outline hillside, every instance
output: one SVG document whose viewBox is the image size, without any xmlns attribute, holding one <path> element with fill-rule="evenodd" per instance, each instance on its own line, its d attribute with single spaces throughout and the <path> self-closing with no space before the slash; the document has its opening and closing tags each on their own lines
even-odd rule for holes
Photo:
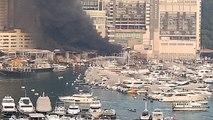
<svg viewBox="0 0 213 120">
<path fill-rule="evenodd" d="M 203 0 L 202 5 L 202 32 L 201 35 L 202 33 L 201 41 L 202 39 L 201 45 L 202 43 L 202 47 L 209 48 L 209 49 L 213 49 L 213 0 Z"/>
</svg>

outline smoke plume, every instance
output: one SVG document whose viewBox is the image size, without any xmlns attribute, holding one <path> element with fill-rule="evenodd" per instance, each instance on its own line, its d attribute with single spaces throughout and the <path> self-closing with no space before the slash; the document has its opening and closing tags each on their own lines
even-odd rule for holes
<svg viewBox="0 0 213 120">
<path fill-rule="evenodd" d="M 81 6 L 80 0 L 15 0 L 15 12 L 16 24 L 15 22 L 16 27 L 19 27 L 32 34 L 33 38 L 36 42 L 38 48 L 49 49 L 62 48 L 66 50 L 81 50 L 85 51 L 96 50 L 100 52 L 107 53 L 119 52 L 121 47 L 120 46 L 112 45 L 108 43 L 106 38 L 103 39 L 97 32 L 92 24 L 91 20 L 82 9 Z"/>
</svg>

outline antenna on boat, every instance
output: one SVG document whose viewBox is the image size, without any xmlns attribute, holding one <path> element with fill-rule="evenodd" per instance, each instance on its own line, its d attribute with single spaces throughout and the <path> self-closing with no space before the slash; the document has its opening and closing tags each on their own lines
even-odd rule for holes
<svg viewBox="0 0 213 120">
<path fill-rule="evenodd" d="M 26 98 L 26 91 L 25 86 L 21 86 L 22 89 L 24 89 L 24 95 Z"/>
<path fill-rule="evenodd" d="M 147 101 L 145 101 L 145 110 L 147 110 Z"/>
</svg>

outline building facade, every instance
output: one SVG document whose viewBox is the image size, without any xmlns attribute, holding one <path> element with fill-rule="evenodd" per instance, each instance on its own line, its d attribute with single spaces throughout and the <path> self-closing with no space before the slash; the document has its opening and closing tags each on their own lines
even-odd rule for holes
<svg viewBox="0 0 213 120">
<path fill-rule="evenodd" d="M 8 10 L 9 12 L 8 7 L 8 0 L 0 0 L 0 31 L 6 30 L 6 29 L 8 25 Z"/>
<path fill-rule="evenodd" d="M 154 4 L 159 4 L 159 12 L 158 22 L 159 20 L 158 27 L 158 35 L 155 36 L 154 41 L 154 52 L 157 53 L 159 58 L 164 59 L 195 59 L 200 50 L 200 43 L 201 21 L 201 0 L 159 0 L 159 2 Z"/>
<path fill-rule="evenodd" d="M 150 36 L 148 30 L 149 32 L 150 16 L 150 2 L 146 0 L 111 0 L 107 6 L 107 34 L 110 41 L 115 43 L 120 44 L 123 46 L 128 46 L 128 43 L 134 43 L 146 45 L 150 45 Z"/>
<path fill-rule="evenodd" d="M 15 29 L 11 31 L 0 32 L 0 50 L 5 51 L 19 50 L 21 49 L 34 48 L 34 42 L 32 40 L 30 35 L 21 31 L 20 29 Z"/>
<path fill-rule="evenodd" d="M 103 1 L 101 0 L 81 0 L 82 8 L 91 19 L 93 23 L 94 27 L 103 39 L 104 38 L 106 37 L 106 10 L 103 9 Z"/>
<path fill-rule="evenodd" d="M 200 49 L 200 43 L 201 21 L 201 0 L 104 0 L 104 7 L 107 11 L 107 15 L 106 32 L 109 41 L 118 44 L 120 44 L 125 47 L 128 46 L 136 50 L 153 58 L 166 59 L 195 59 Z"/>
<path fill-rule="evenodd" d="M 14 0 L 0 0 L 0 31 L 5 31 L 10 29 L 14 27 Z"/>
</svg>

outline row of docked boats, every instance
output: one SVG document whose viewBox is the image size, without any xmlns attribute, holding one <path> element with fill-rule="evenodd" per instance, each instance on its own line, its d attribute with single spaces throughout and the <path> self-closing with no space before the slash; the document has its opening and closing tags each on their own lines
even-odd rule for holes
<svg viewBox="0 0 213 120">
<path fill-rule="evenodd" d="M 80 95 L 76 94 L 72 95 L 76 97 L 72 98 L 78 101 L 75 104 L 75 101 L 57 102 L 57 103 L 53 111 L 52 110 L 51 103 L 49 97 L 43 95 L 37 98 L 36 107 L 34 107 L 29 97 L 21 97 L 19 101 L 18 100 L 18 104 L 16 107 L 14 100 L 11 96 L 5 96 L 2 100 L 1 110 L 2 116 L 8 117 L 12 116 L 11 119 L 18 119 L 13 116 L 18 116 L 23 115 L 28 118 L 35 116 L 40 117 L 43 115 L 45 116 L 45 120 L 56 120 L 54 119 L 61 120 L 65 120 L 63 119 L 69 120 L 69 119 L 78 117 L 79 119 L 82 118 L 86 118 L 91 119 L 100 118 L 111 119 L 111 118 L 115 119 L 116 115 L 115 110 L 111 109 L 102 109 L 102 105 L 100 100 L 96 98 L 93 97 L 92 101 L 90 102 L 84 98 L 83 102 L 82 100 L 82 96 L 86 96 L 86 98 L 91 98 L 92 93 L 90 95 L 86 93 L 85 94 L 81 93 Z M 80 104 L 84 103 L 82 104 L 88 104 L 89 108 L 85 110 L 86 109 L 81 109 Z M 69 102 L 68 106 L 66 106 L 67 104 L 65 103 Z M 89 102 L 84 102 L 87 101 Z"/>
<path fill-rule="evenodd" d="M 208 101 L 192 101 L 188 102 L 183 102 L 173 103 L 172 108 L 173 111 L 206 111 L 208 107 Z M 147 108 L 147 102 L 145 102 L 145 108 L 143 112 L 141 114 L 139 118 L 139 120 L 175 120 L 175 116 L 168 117 L 164 117 L 163 111 L 162 110 L 158 108 L 153 111 L 152 114 L 150 114 Z"/>
<path fill-rule="evenodd" d="M 63 96 L 59 97 L 59 100 L 65 102 L 65 103 L 69 103 L 84 104 L 91 104 L 95 98 L 94 98 L 92 93 L 81 93 L 77 94 L 73 94 L 72 96 Z"/>
<path fill-rule="evenodd" d="M 35 112 L 35 109 L 29 97 L 22 97 L 20 98 L 18 103 L 17 108 L 16 108 L 14 100 L 11 96 L 6 96 L 2 99 L 2 103 L 1 110 L 2 115 L 6 116 L 11 115 L 19 111 L 21 113 L 26 113 L 26 114 L 28 113 Z"/>
<path fill-rule="evenodd" d="M 26 96 L 20 98 L 18 102 L 18 103 L 17 107 L 15 104 L 14 98 L 13 98 L 10 96 L 5 96 L 2 100 L 1 108 L 1 112 L 3 116 L 10 116 L 10 115 L 18 113 L 25 114 L 33 113 L 37 111 L 38 112 L 47 113 L 45 112 L 50 112 L 52 109 L 50 100 L 48 96 L 44 96 L 44 93 L 43 96 L 38 97 L 36 104 L 36 109 L 34 106 L 30 98 Z"/>
<path fill-rule="evenodd" d="M 143 112 L 141 114 L 139 118 L 139 120 L 175 120 L 174 116 L 170 117 L 164 117 L 164 114 L 162 110 L 158 108 L 153 111 L 151 115 L 149 111 L 147 108 L 147 102 L 145 102 L 145 108 Z"/>
<path fill-rule="evenodd" d="M 16 58 L 12 58 L 4 59 L 4 60 L 0 62 L 0 75 L 4 76 L 15 77 L 27 77 L 31 75 L 33 74 L 31 73 L 43 72 L 60 71 L 64 71 L 66 70 L 68 66 L 59 64 L 51 64 L 47 61 L 38 59 L 34 60 L 28 58 L 18 57 L 14 57 Z"/>
</svg>

